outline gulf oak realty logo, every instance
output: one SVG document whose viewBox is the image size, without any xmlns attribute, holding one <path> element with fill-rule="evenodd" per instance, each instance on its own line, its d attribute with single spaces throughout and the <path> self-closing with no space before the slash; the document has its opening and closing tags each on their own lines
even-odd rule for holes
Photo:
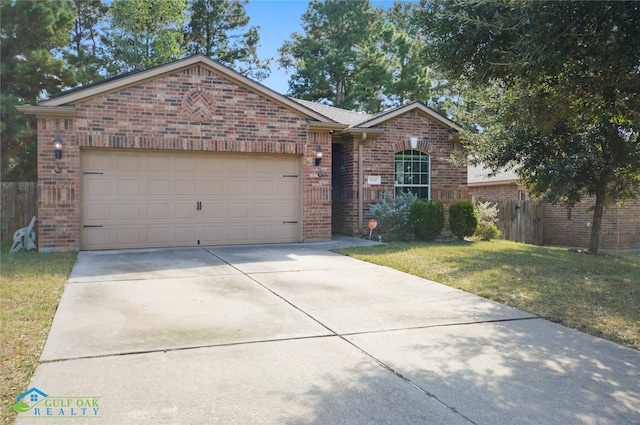
<svg viewBox="0 0 640 425">
<path fill-rule="evenodd" d="M 11 406 L 13 410 L 19 412 L 19 417 L 40 418 L 98 418 L 100 410 L 99 401 L 101 397 L 58 397 L 50 396 L 37 388 L 33 387 L 16 398 L 16 403 Z"/>
</svg>

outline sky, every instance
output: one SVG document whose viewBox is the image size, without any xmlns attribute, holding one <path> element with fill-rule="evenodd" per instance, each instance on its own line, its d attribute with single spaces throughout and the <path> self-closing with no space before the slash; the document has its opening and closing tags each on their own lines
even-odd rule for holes
<svg viewBox="0 0 640 425">
<path fill-rule="evenodd" d="M 289 77 L 284 70 L 279 69 L 276 60 L 278 56 L 278 49 L 290 36 L 294 32 L 302 33 L 301 18 L 308 7 L 309 0 L 249 0 L 249 3 L 244 7 L 250 19 L 249 26 L 260 26 L 260 46 L 258 50 L 258 57 L 262 60 L 269 58 L 273 58 L 271 65 L 271 76 L 260 83 L 281 94 L 285 94 L 288 90 L 288 83 Z M 376 7 L 382 6 L 388 9 L 394 1 L 378 0 L 370 2 Z"/>
</svg>

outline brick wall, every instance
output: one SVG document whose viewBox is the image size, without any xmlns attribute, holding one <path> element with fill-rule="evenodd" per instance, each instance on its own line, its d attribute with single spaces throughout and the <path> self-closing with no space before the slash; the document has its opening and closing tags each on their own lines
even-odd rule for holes
<svg viewBox="0 0 640 425">
<path fill-rule="evenodd" d="M 226 79 L 205 67 L 198 65 L 112 92 L 97 96 L 75 105 L 75 120 L 38 119 L 39 216 L 40 244 L 41 250 L 79 250 L 80 202 L 79 193 L 80 148 L 143 149 L 189 151 L 250 152 L 300 155 L 303 159 L 303 239 L 327 239 L 331 237 L 331 201 L 330 196 L 331 144 L 328 132 L 308 133 L 308 124 L 305 118 Z M 52 140 L 58 134 L 63 140 L 63 158 L 59 162 L 61 173 L 55 173 Z M 313 161 L 318 143 L 326 152 L 321 166 L 326 171 L 319 177 Z"/>
<path fill-rule="evenodd" d="M 544 204 L 543 212 L 544 234 L 544 245 L 568 246 L 588 249 L 593 219 L 593 212 L 588 210 L 595 204 L 594 198 L 586 198 L 572 209 L 571 218 L 567 218 L 567 208 L 558 205 Z M 603 218 L 599 248 L 604 249 L 618 250 L 631 249 L 640 249 L 640 200 L 626 201 L 624 206 L 614 205 L 605 210 Z"/>
<path fill-rule="evenodd" d="M 420 141 L 417 149 L 429 153 L 431 161 L 431 189 L 432 199 L 446 204 L 468 200 L 468 193 L 466 188 L 467 174 L 466 166 L 459 166 L 450 159 L 456 146 L 450 141 L 448 129 L 417 110 L 411 110 L 406 113 L 383 123 L 378 126 L 384 131 L 378 136 L 368 138 L 364 148 L 364 183 L 363 190 L 364 212 L 363 223 L 358 223 L 358 150 L 359 136 L 352 136 L 342 141 L 343 146 L 341 160 L 345 170 L 341 184 L 343 193 L 341 201 L 343 218 L 339 231 L 346 234 L 359 234 L 359 224 L 366 228 L 366 223 L 371 219 L 370 204 L 380 201 L 385 190 L 394 193 L 395 179 L 395 153 L 411 148 L 410 137 L 418 137 Z M 370 185 L 367 180 L 367 176 L 380 176 L 381 185 Z"/>
<path fill-rule="evenodd" d="M 471 187 L 468 188 L 469 196 L 475 201 L 481 201 L 485 200 L 496 201 L 519 200 L 519 191 L 524 191 L 524 187 L 514 183 L 505 184 L 487 185 Z M 524 200 L 530 199 L 527 195 Z"/>
</svg>

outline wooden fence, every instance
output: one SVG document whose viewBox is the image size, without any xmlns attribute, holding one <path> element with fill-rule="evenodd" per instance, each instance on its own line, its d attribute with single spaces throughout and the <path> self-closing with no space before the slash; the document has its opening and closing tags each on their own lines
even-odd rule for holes
<svg viewBox="0 0 640 425">
<path fill-rule="evenodd" d="M 499 211 L 496 225 L 500 230 L 502 234 L 502 239 L 530 244 L 543 245 L 543 209 L 542 205 L 535 201 L 527 200 L 529 201 L 497 201 Z"/>
<path fill-rule="evenodd" d="M 0 240 L 12 239 L 14 231 L 22 227 L 28 226 L 32 217 L 37 215 L 37 182 L 2 182 L 0 185 Z"/>
</svg>

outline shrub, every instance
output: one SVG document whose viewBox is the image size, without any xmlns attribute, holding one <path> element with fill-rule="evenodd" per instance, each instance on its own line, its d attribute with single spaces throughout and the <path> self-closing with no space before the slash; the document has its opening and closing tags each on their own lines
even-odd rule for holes
<svg viewBox="0 0 640 425">
<path fill-rule="evenodd" d="M 500 230 L 496 226 L 492 224 L 480 223 L 476 231 L 475 236 L 481 239 L 481 240 L 488 241 L 492 239 L 496 239 L 500 238 L 501 234 Z"/>
<path fill-rule="evenodd" d="M 423 200 L 417 200 L 411 205 L 410 219 L 414 227 L 414 232 L 418 239 L 430 241 L 436 238 L 443 230 L 445 219 L 445 208 L 443 203 Z"/>
<path fill-rule="evenodd" d="M 371 204 L 371 213 L 374 219 L 376 219 L 387 233 L 386 240 L 411 240 L 413 236 L 413 227 L 409 218 L 412 204 L 418 199 L 413 193 L 402 193 L 395 197 L 389 192 L 384 192 L 381 203 L 375 204 Z"/>
<path fill-rule="evenodd" d="M 497 204 L 491 205 L 490 201 L 484 203 L 480 202 L 476 206 L 479 224 L 475 234 L 478 237 L 482 240 L 488 240 L 500 238 L 501 232 L 494 224 L 498 221 L 497 217 L 498 211 Z"/>
<path fill-rule="evenodd" d="M 449 207 L 449 223 L 451 232 L 460 239 L 474 235 L 478 226 L 478 217 L 473 203 L 469 202 L 459 202 L 457 203 L 452 203 Z"/>
</svg>

